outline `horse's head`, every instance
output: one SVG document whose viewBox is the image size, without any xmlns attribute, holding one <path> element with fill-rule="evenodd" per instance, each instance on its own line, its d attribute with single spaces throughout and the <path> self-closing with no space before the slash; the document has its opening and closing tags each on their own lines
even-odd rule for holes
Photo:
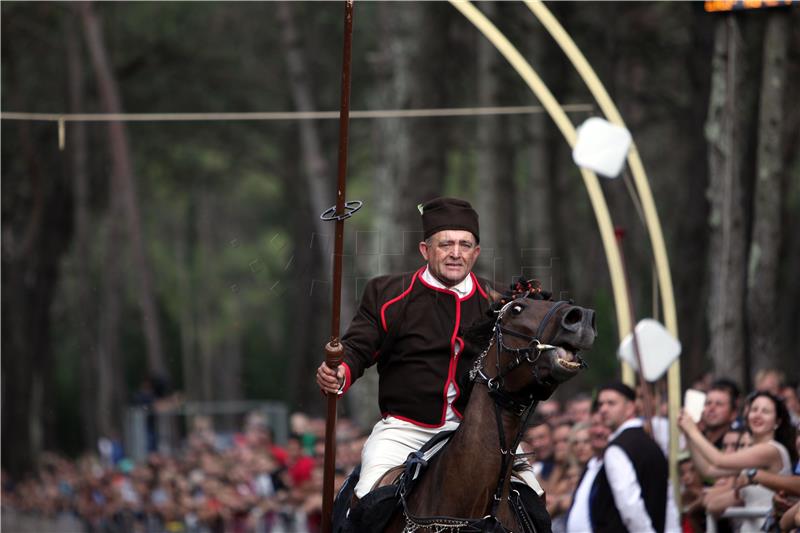
<svg viewBox="0 0 800 533">
<path fill-rule="evenodd" d="M 559 385 L 575 375 L 586 366 L 579 353 L 592 347 L 596 334 L 594 311 L 565 301 L 553 302 L 540 292 L 531 294 L 526 292 L 524 296 L 505 301 L 497 314 L 488 348 L 476 363 L 474 373 L 482 375 L 490 389 L 512 399 L 517 403 L 547 399 Z"/>
</svg>

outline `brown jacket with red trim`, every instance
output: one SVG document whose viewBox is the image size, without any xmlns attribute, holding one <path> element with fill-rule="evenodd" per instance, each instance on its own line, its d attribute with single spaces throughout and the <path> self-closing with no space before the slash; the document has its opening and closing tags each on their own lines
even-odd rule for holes
<svg viewBox="0 0 800 533">
<path fill-rule="evenodd" d="M 422 278 L 424 267 L 417 272 L 377 277 L 367 282 L 359 309 L 342 340 L 345 348 L 344 363 L 346 370 L 345 391 L 370 366 L 377 363 L 379 376 L 379 405 L 383 416 L 394 416 L 426 427 L 439 427 L 445 422 L 448 384 L 452 381 L 459 394 L 454 402 L 455 413 L 460 417 L 468 399 L 458 388 L 457 379 L 471 368 L 474 358 L 463 357 L 463 331 L 475 322 L 485 318 L 490 305 L 487 293 L 489 282 L 473 275 L 473 292 L 460 300 L 453 292 L 429 286 Z M 455 345 L 459 345 L 459 354 L 455 354 Z"/>
</svg>

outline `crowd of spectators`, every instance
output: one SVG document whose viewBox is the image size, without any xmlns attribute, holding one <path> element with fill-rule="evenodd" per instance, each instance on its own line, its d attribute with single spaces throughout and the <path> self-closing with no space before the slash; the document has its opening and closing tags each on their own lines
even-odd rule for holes
<svg viewBox="0 0 800 533">
<path fill-rule="evenodd" d="M 177 454 L 150 453 L 145 463 L 137 464 L 125 459 L 116 462 L 103 460 L 101 455 L 87 455 L 74 462 L 50 453 L 42 457 L 37 474 L 15 483 L 3 475 L 2 502 L 5 517 L 10 510 L 18 514 L 47 516 L 55 522 L 66 514 L 74 517 L 81 531 L 96 533 L 181 533 L 294 533 L 319 531 L 321 509 L 324 450 L 324 420 L 312 419 L 298 413 L 291 417 L 292 432 L 285 446 L 274 444 L 266 419 L 259 413 L 252 413 L 247 418 L 242 431 L 229 439 L 214 431 L 209 417 L 195 417 L 183 450 Z M 340 419 L 337 425 L 337 472 L 335 484 L 340 485 L 349 471 L 359 462 L 364 437 L 348 419 Z"/>
<path fill-rule="evenodd" d="M 180 454 L 151 453 L 145 462 L 135 464 L 127 459 L 109 460 L 101 455 L 88 455 L 73 461 L 51 454 L 41 458 L 39 471 L 17 483 L 2 475 L 2 503 L 4 510 L 50 517 L 74 516 L 86 532 L 287 533 L 317 532 L 320 525 L 324 446 L 324 421 L 297 414 L 291 416 L 291 436 L 284 446 L 273 442 L 267 421 L 260 413 L 251 413 L 234 438 L 222 439 L 207 417 L 196 417 Z M 718 532 L 744 532 L 790 530 L 800 526 L 800 466 L 798 462 L 800 409 L 796 384 L 785 384 L 780 371 L 768 371 L 757 374 L 753 393 L 743 398 L 734 382 L 724 379 L 697 381 L 692 387 L 706 392 L 705 406 L 699 424 L 681 418 L 680 491 L 680 518 L 682 533 L 703 532 L 711 521 Z M 583 474 L 601 462 L 610 433 L 589 394 L 577 394 L 563 404 L 553 399 L 541 403 L 521 443 L 544 490 L 555 533 L 567 531 L 567 518 Z M 358 463 L 366 434 L 345 417 L 337 423 L 336 488 Z M 666 404 L 661 401 L 651 423 L 654 438 L 666 452 Z M 721 518 L 728 508 L 770 509 L 762 515 L 749 518 Z M 768 450 L 784 448 L 777 456 Z M 703 440 L 720 453 L 709 450 Z"/>
<path fill-rule="evenodd" d="M 705 532 L 710 519 L 716 531 L 750 533 L 765 531 L 792 530 L 800 526 L 800 474 L 798 425 L 800 418 L 797 384 L 784 384 L 784 376 L 777 370 L 766 370 L 755 375 L 753 392 L 743 398 L 735 382 L 725 379 L 706 379 L 696 382 L 692 387 L 707 393 L 701 421 L 697 425 L 681 416 L 681 453 L 679 457 L 680 491 L 680 526 L 683 533 Z M 547 495 L 546 504 L 553 521 L 553 533 L 568 531 L 567 518 L 583 473 L 592 468 L 590 461 L 601 461 L 610 433 L 588 395 L 576 395 L 566 402 L 563 409 L 558 401 L 550 400 L 541 404 L 532 424 L 525 432 L 523 447 L 532 454 L 533 468 Z M 667 409 L 665 400 L 650 420 L 653 436 L 666 455 L 668 447 L 666 416 Z M 730 508 L 744 509 L 744 514 L 760 513 L 757 517 L 721 518 Z M 720 453 L 704 448 L 703 440 Z"/>
</svg>

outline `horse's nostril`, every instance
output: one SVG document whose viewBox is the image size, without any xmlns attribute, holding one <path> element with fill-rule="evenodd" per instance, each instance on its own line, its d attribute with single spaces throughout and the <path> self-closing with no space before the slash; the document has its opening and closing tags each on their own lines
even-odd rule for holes
<svg viewBox="0 0 800 533">
<path fill-rule="evenodd" d="M 583 314 L 581 309 L 577 307 L 574 307 L 565 313 L 562 322 L 565 326 L 577 324 L 581 322 L 583 318 Z"/>
</svg>

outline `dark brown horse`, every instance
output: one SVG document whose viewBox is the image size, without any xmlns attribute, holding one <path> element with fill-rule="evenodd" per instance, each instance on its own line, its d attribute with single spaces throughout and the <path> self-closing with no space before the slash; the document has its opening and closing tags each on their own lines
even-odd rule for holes
<svg viewBox="0 0 800 533">
<path fill-rule="evenodd" d="M 505 531 L 520 532 L 549 529 L 549 522 L 523 526 L 512 510 L 510 495 L 513 455 L 524 428 L 525 419 L 537 402 L 548 398 L 560 384 L 576 375 L 584 365 L 578 353 L 592 347 L 595 337 L 594 311 L 564 302 L 551 302 L 535 289 L 530 293 L 501 303 L 495 319 L 471 332 L 475 343 L 486 348 L 477 358 L 471 376 L 473 388 L 463 421 L 445 449 L 435 457 L 408 497 L 404 508 L 391 521 L 385 532 L 492 531 L 501 524 Z"/>
</svg>

